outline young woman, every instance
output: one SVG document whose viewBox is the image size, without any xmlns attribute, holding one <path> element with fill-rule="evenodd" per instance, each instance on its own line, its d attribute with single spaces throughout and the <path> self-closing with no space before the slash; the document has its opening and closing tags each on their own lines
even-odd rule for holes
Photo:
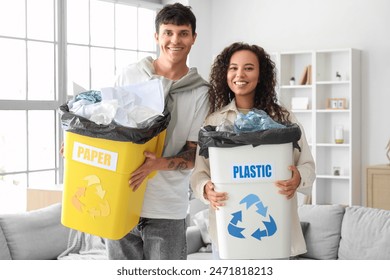
<svg viewBox="0 0 390 280">
<path fill-rule="evenodd" d="M 210 88 L 208 92 L 210 101 L 210 113 L 206 119 L 204 125 L 217 126 L 227 120 L 233 123 L 239 112 L 246 113 L 255 108 L 263 110 L 274 120 L 280 123 L 299 123 L 293 114 L 277 103 L 276 86 L 276 74 L 275 65 L 268 54 L 260 46 L 243 43 L 233 43 L 222 51 L 217 57 L 212 67 L 210 77 Z M 276 181 L 275 186 L 279 188 L 279 192 L 288 199 L 293 199 L 293 205 L 297 205 L 296 191 L 300 191 L 305 194 L 310 195 L 312 185 L 315 178 L 315 164 L 301 126 L 302 135 L 298 143 L 302 151 L 294 150 L 294 165 L 289 167 L 292 172 L 292 176 L 289 180 Z M 216 230 L 215 211 L 224 206 L 224 202 L 228 199 L 228 194 L 214 191 L 214 185 L 210 178 L 210 169 L 209 160 L 197 154 L 194 170 L 191 179 L 191 186 L 196 197 L 209 204 L 209 232 L 213 242 L 213 249 L 217 248 L 218 243 Z M 291 215 L 292 226 L 291 247 L 291 256 L 302 254 L 306 252 L 306 248 L 297 212 L 293 211 Z"/>
</svg>

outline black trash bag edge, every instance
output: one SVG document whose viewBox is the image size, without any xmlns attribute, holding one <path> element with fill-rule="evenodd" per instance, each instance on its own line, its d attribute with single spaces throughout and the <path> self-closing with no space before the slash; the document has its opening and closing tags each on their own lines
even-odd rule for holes
<svg viewBox="0 0 390 280">
<path fill-rule="evenodd" d="M 274 128 L 260 131 L 250 132 L 242 132 L 238 133 L 230 132 L 221 132 L 215 131 L 216 126 L 207 125 L 200 129 L 198 143 L 200 148 L 199 151 L 199 155 L 204 157 L 207 159 L 209 157 L 208 148 L 213 147 L 228 148 L 246 145 L 251 145 L 254 147 L 261 145 L 272 144 L 283 144 L 293 142 L 293 147 L 301 151 L 298 141 L 301 139 L 302 132 L 298 124 L 289 124 L 284 128 Z"/>
<path fill-rule="evenodd" d="M 125 142 L 131 142 L 137 144 L 144 144 L 162 132 L 168 127 L 171 117 L 170 113 L 165 106 L 163 113 L 163 115 L 156 117 L 150 125 L 144 128 L 133 128 L 124 126 L 112 121 L 109 125 L 97 124 L 91 121 L 86 118 L 70 112 L 67 104 L 64 104 L 59 107 L 58 111 L 60 115 L 62 128 L 65 131 L 94 138 Z"/>
</svg>

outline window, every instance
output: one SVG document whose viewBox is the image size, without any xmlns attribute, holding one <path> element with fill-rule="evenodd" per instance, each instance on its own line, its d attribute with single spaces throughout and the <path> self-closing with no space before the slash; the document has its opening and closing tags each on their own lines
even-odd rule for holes
<svg viewBox="0 0 390 280">
<path fill-rule="evenodd" d="M 155 14 L 160 5 L 143 1 L 128 0 L 118 1 L 84 0 L 14 0 L 0 2 L 0 158 L 0 188 L 4 186 L 14 187 L 19 186 L 23 188 L 51 186 L 62 182 L 62 159 L 59 154 L 59 147 L 62 140 L 62 132 L 57 108 L 74 95 L 74 88 L 78 86 L 88 90 L 113 85 L 116 73 L 127 64 L 136 61 L 145 56 L 156 57 L 156 45 L 153 39 Z"/>
</svg>

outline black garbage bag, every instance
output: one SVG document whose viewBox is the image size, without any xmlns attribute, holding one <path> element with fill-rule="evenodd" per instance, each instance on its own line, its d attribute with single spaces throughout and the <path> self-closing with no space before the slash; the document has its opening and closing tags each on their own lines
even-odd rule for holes
<svg viewBox="0 0 390 280">
<path fill-rule="evenodd" d="M 245 145 L 251 145 L 255 147 L 259 145 L 272 144 L 282 144 L 292 142 L 294 148 L 300 149 L 298 141 L 301 137 L 301 132 L 300 127 L 296 124 L 290 124 L 283 128 L 275 128 L 259 131 L 234 133 L 236 132 L 216 131 L 216 126 L 205 126 L 200 129 L 198 143 L 200 147 L 199 155 L 209 158 L 208 148 L 211 147 L 226 147 L 224 148 L 235 147 Z"/>
<path fill-rule="evenodd" d="M 117 141 L 130 142 L 137 144 L 143 144 L 147 142 L 167 128 L 171 117 L 170 113 L 166 108 L 163 113 L 163 116 L 159 116 L 145 128 L 134 128 L 128 127 L 118 124 L 114 121 L 107 125 L 97 124 L 83 117 L 70 112 L 67 104 L 65 104 L 60 106 L 59 111 L 61 119 L 62 128 L 66 131 L 89 137 L 98 138 Z"/>
</svg>

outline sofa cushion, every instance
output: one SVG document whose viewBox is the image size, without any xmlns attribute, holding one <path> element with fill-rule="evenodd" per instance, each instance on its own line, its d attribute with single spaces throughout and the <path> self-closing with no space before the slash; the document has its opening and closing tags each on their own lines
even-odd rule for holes
<svg viewBox="0 0 390 280">
<path fill-rule="evenodd" d="M 303 235 L 305 236 L 308 228 L 310 224 L 307 222 L 305 222 L 301 221 L 300 223 Z"/>
<path fill-rule="evenodd" d="M 11 258 L 11 256 L 8 247 L 7 242 L 5 238 L 5 237 L 0 225 L 0 260 L 10 260 Z"/>
<path fill-rule="evenodd" d="M 198 252 L 200 249 L 201 248 L 205 246 L 202 239 L 200 229 L 196 226 L 191 226 L 189 227 L 188 227 L 186 232 L 187 246 L 187 254 L 192 254 Z"/>
<path fill-rule="evenodd" d="M 390 211 L 364 207 L 360 206 L 347 207 L 342 224 L 340 247 L 338 253 L 339 259 L 360 260 L 378 259 L 389 260 L 390 258 Z"/>
<path fill-rule="evenodd" d="M 319 259 L 322 260 L 337 259 L 341 232 L 341 225 L 346 207 L 339 205 L 302 205 L 298 207 L 298 213 L 301 221 L 309 223 L 309 225 L 304 235 L 308 252 L 302 255 L 303 258 Z"/>
<path fill-rule="evenodd" d="M 21 260 L 36 259 L 40 260 L 49 259 L 55 259 L 60 253 L 66 249 L 69 233 L 69 229 L 61 225 L 61 204 L 55 204 L 41 209 L 28 212 L 13 214 L 5 214 L 0 216 L 0 225 L 3 230 L 9 249 L 12 259 Z"/>
</svg>

